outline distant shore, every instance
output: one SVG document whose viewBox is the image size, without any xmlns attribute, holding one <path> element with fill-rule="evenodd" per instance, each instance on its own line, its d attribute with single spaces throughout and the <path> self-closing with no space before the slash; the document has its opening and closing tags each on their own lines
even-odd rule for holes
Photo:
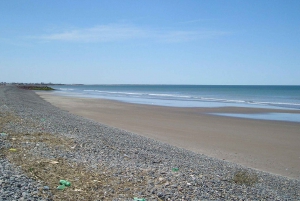
<svg viewBox="0 0 300 201">
<path fill-rule="evenodd" d="M 119 128 L 151 138 L 173 145 L 210 156 L 244 165 L 253 168 L 293 178 L 300 179 L 300 137 L 299 133 L 300 127 L 300 123 L 243 119 L 239 118 L 224 117 L 206 114 L 209 113 L 249 113 L 272 112 L 299 113 L 297 110 L 279 110 L 255 108 L 236 108 L 232 107 L 216 108 L 182 108 L 142 105 L 125 103 L 100 99 L 79 98 L 58 96 L 51 93 L 43 92 L 36 92 L 45 100 L 58 107 L 71 113 L 79 115 L 102 123 L 111 126 Z"/>
</svg>

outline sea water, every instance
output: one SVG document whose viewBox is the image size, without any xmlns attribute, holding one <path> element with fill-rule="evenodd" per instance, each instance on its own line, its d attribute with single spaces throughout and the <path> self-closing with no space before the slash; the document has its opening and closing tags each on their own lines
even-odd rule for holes
<svg viewBox="0 0 300 201">
<path fill-rule="evenodd" d="M 150 104 L 168 106 L 191 107 L 201 107 L 205 106 L 209 107 L 230 106 L 240 106 L 270 108 L 300 109 L 300 86 L 222 86 L 192 85 L 56 85 L 52 87 L 56 89 L 62 94 L 74 96 L 102 98 L 115 100 L 133 103 Z"/>
<path fill-rule="evenodd" d="M 220 86 L 214 85 L 56 85 L 52 87 L 58 90 L 55 93 L 63 95 L 85 97 L 108 99 L 132 103 L 178 107 L 250 107 L 276 109 L 293 109 L 300 110 L 300 86 L 232 86 L 224 85 Z"/>
</svg>

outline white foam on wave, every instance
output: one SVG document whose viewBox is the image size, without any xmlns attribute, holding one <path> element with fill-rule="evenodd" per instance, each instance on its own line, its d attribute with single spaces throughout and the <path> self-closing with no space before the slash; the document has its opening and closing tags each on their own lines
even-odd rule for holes
<svg viewBox="0 0 300 201">
<path fill-rule="evenodd" d="M 73 91 L 75 89 L 69 88 L 59 88 L 59 90 L 66 91 Z"/>
<path fill-rule="evenodd" d="M 286 103 L 282 102 L 262 102 L 248 101 L 247 103 L 251 104 L 255 104 L 268 105 L 285 105 L 289 106 L 287 105 L 294 106 L 300 106 L 300 104 L 296 103 L 288 103 L 284 102 Z"/>
<path fill-rule="evenodd" d="M 119 92 L 107 91 L 93 90 L 93 91 L 104 94 L 113 94 L 128 95 L 144 95 L 142 93 L 138 93 L 128 92 Z"/>
<path fill-rule="evenodd" d="M 183 98 L 191 98 L 191 96 L 176 95 L 174 94 L 147 94 L 150 96 L 166 97 Z"/>
<path fill-rule="evenodd" d="M 96 91 L 98 90 L 82 90 L 84 91 L 91 92 Z"/>
</svg>

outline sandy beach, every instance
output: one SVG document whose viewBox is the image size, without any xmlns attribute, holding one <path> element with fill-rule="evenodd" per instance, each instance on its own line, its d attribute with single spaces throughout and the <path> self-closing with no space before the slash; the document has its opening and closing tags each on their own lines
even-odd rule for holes
<svg viewBox="0 0 300 201">
<path fill-rule="evenodd" d="M 247 108 L 184 108 L 153 106 L 147 105 L 132 104 L 114 101 L 99 99 L 65 97 L 46 92 L 36 92 L 41 97 L 55 106 L 74 114 L 85 117 L 110 126 L 115 127 L 186 149 L 194 152 L 203 154 L 224 160 L 229 161 L 260 170 L 293 178 L 300 179 L 300 123 L 278 121 L 256 120 L 218 116 L 207 113 L 259 113 L 270 112 L 299 113 L 299 111 L 289 110 L 282 110 Z"/>
</svg>

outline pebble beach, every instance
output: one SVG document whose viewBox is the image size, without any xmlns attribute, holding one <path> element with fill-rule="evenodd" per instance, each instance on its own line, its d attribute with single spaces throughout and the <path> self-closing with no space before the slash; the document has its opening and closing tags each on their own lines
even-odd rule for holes
<svg viewBox="0 0 300 201">
<path fill-rule="evenodd" d="M 119 200 L 180 200 L 184 201 L 193 200 L 300 200 L 300 180 L 293 179 L 256 170 L 233 163 L 199 154 L 123 130 L 105 125 L 92 120 L 81 117 L 60 109 L 43 100 L 33 91 L 21 89 L 13 86 L 0 86 L 0 150 L 0 200 Z M 57 189 L 60 179 L 65 179 L 71 182 L 71 186 L 61 190 Z"/>
</svg>

